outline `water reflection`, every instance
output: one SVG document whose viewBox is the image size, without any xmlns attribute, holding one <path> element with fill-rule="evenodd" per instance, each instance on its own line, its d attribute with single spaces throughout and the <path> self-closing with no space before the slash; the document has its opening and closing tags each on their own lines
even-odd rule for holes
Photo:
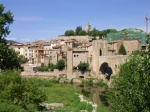
<svg viewBox="0 0 150 112">
<path fill-rule="evenodd" d="M 73 87 L 80 89 L 83 95 L 89 97 L 91 101 L 92 101 L 99 105 L 102 104 L 107 107 L 110 105 L 107 103 L 107 102 L 105 94 L 106 87 L 102 87 L 94 86 L 95 85 L 91 86 L 83 84 L 78 84 L 76 83 L 72 85 L 75 86 Z"/>
</svg>

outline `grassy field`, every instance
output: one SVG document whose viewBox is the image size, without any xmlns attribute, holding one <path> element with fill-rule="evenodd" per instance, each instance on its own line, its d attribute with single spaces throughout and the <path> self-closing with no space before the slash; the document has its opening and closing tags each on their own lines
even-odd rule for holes
<svg viewBox="0 0 150 112">
<path fill-rule="evenodd" d="M 45 80 L 41 80 L 37 79 L 39 80 L 37 81 L 41 89 L 45 92 L 47 96 L 47 100 L 44 102 L 49 103 L 62 103 L 64 104 L 64 108 L 60 107 L 54 109 L 53 112 L 80 112 L 80 110 L 88 110 L 86 111 L 90 112 L 92 111 L 92 107 L 91 105 L 84 102 L 80 102 L 80 100 L 77 94 L 74 93 L 82 94 L 80 90 L 75 88 L 71 85 L 65 84 L 61 84 L 53 81 Z M 97 112 L 104 111 L 102 112 L 107 112 L 107 111 L 104 106 L 100 105 L 99 107 L 98 105 Z M 87 99 L 89 98 L 84 98 Z"/>
</svg>

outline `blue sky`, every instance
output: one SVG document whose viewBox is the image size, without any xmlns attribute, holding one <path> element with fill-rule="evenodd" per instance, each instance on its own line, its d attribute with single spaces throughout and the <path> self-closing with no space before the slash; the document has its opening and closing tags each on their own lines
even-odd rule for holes
<svg viewBox="0 0 150 112">
<path fill-rule="evenodd" d="M 10 29 L 11 33 L 7 36 L 8 39 L 15 40 L 21 42 L 33 42 L 37 40 L 49 40 L 53 39 L 59 35 L 63 35 L 66 30 L 75 30 L 77 26 L 82 26 L 83 29 L 85 29 L 85 25 L 88 21 L 89 22 L 93 30 L 94 27 L 99 30 L 114 28 L 118 30 L 120 30 L 126 28 L 137 28 L 141 29 L 145 31 L 146 28 L 145 23 L 146 23 L 145 18 L 146 15 L 150 17 L 150 0 L 0 0 L 0 4 L 1 2 L 5 7 L 5 11 L 9 10 L 13 13 L 14 17 L 14 22 L 10 25 Z"/>
</svg>

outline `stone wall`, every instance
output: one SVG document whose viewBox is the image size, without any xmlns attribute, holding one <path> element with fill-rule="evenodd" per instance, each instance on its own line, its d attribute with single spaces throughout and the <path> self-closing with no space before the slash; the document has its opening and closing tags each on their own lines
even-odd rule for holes
<svg viewBox="0 0 150 112">
<path fill-rule="evenodd" d="M 136 50 L 140 51 L 141 49 L 140 43 L 139 40 L 125 40 L 124 39 L 123 44 L 126 50 L 127 54 L 130 54 L 134 51 L 138 51 Z"/>
<path fill-rule="evenodd" d="M 79 63 L 80 64 L 82 62 L 83 62 L 87 63 L 88 61 L 88 52 L 73 52 L 73 67 L 77 67 Z"/>
<path fill-rule="evenodd" d="M 34 69 L 36 66 L 35 65 L 23 64 L 22 66 L 24 67 L 24 71 L 22 73 L 21 71 L 21 76 L 28 77 L 44 77 L 48 78 L 55 77 L 66 77 L 66 69 L 62 70 L 64 71 L 60 71 L 56 69 L 55 68 L 54 72 L 40 72 L 36 71 L 35 73 Z"/>
<path fill-rule="evenodd" d="M 107 62 L 109 66 L 109 68 L 110 66 L 113 72 L 113 74 L 116 74 L 118 71 L 119 65 L 125 62 L 125 59 L 128 57 L 123 55 L 118 55 L 116 56 L 100 56 L 99 59 L 99 64 L 98 68 L 100 68 L 101 65 L 105 62 Z M 99 74 L 101 74 L 100 72 Z"/>
<path fill-rule="evenodd" d="M 57 39 L 62 39 L 66 40 L 75 39 L 80 42 L 89 42 L 89 40 L 90 40 L 94 37 L 88 36 L 61 36 L 54 38 Z"/>
<path fill-rule="evenodd" d="M 47 78 L 51 78 L 56 77 L 57 78 L 62 77 L 66 77 L 66 70 L 64 70 L 62 71 L 47 72 L 26 72 L 28 71 L 21 72 L 21 76 L 28 77 L 38 77 Z"/>
</svg>

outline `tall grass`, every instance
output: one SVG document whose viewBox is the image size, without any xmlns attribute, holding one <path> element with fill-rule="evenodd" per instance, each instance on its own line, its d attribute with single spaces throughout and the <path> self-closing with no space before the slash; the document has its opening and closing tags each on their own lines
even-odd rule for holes
<svg viewBox="0 0 150 112">
<path fill-rule="evenodd" d="M 86 111 L 90 112 L 92 111 L 92 107 L 91 105 L 86 103 L 87 102 L 80 102 L 80 100 L 77 94 L 74 93 L 82 94 L 81 93 L 81 91 L 77 89 L 73 88 L 73 86 L 72 85 L 62 84 L 52 82 L 49 80 L 38 80 L 40 85 L 40 89 L 41 87 L 47 95 L 47 99 L 46 102 L 49 103 L 62 103 L 64 104 L 64 108 L 60 107 L 54 109 L 55 112 L 59 111 L 64 112 L 68 112 L 72 111 L 73 112 L 77 112 L 81 110 L 88 110 Z"/>
</svg>

